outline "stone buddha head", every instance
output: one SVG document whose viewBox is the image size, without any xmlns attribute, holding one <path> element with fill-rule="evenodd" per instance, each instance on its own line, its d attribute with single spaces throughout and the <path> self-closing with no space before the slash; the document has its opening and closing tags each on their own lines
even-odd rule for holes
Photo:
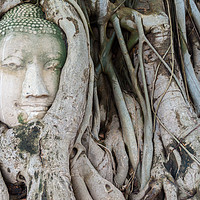
<svg viewBox="0 0 200 200">
<path fill-rule="evenodd" d="M 63 38 L 63 33 L 57 25 L 44 19 L 44 15 L 42 11 L 38 6 L 31 4 L 22 4 L 8 11 L 2 18 L 0 22 L 0 120 L 11 127 L 24 123 L 43 118 L 55 98 L 58 88 L 61 69 L 65 62 L 66 56 L 66 49 L 65 42 Z"/>
</svg>

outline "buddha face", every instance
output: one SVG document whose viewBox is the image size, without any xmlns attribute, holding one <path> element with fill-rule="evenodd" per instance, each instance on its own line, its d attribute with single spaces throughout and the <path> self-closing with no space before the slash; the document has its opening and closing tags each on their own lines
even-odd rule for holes
<svg viewBox="0 0 200 200">
<path fill-rule="evenodd" d="M 66 53 L 64 41 L 62 41 L 55 36 L 50 34 L 31 34 L 19 32 L 12 32 L 14 33 L 9 33 L 0 40 L 0 121 L 12 127 L 23 123 L 42 118 L 50 107 L 55 97 L 58 87 L 61 68 L 64 64 L 66 56 Z"/>
</svg>

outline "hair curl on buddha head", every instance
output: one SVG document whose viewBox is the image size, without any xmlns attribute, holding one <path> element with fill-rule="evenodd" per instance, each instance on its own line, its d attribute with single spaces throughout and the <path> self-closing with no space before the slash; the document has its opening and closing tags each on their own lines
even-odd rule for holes
<svg viewBox="0 0 200 200">
<path fill-rule="evenodd" d="M 6 35 L 9 31 L 16 32 L 21 32 L 33 34 L 52 34 L 57 36 L 62 39 L 64 35 L 61 30 L 56 24 L 45 19 L 44 14 L 42 10 L 39 6 L 33 4 L 27 3 L 26 4 L 22 4 L 15 7 L 9 10 L 2 18 L 0 22 L 0 36 L 2 36 Z"/>
</svg>

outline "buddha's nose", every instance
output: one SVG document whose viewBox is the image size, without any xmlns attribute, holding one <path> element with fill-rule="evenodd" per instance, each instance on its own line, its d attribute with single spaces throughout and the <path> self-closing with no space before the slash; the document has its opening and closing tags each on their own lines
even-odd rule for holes
<svg viewBox="0 0 200 200">
<path fill-rule="evenodd" d="M 36 65 L 34 64 L 30 64 L 32 65 L 27 66 L 27 70 L 26 72 L 24 81 L 22 87 L 22 96 L 26 98 L 30 97 L 30 96 L 38 98 L 39 97 L 48 97 L 49 95 L 48 91 L 44 83 L 43 78 L 41 73 L 41 69 Z"/>
</svg>

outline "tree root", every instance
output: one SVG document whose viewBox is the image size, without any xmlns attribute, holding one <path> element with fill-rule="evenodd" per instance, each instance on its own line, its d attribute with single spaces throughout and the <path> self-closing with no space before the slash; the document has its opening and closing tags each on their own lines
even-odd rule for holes
<svg viewBox="0 0 200 200">
<path fill-rule="evenodd" d="M 137 169 L 138 159 L 138 151 L 136 138 L 133 127 L 131 119 L 127 109 L 119 83 L 117 78 L 111 61 L 109 56 L 108 65 L 107 63 L 106 73 L 109 77 L 113 91 L 115 101 L 119 115 L 120 121 L 122 127 L 123 137 L 124 141 L 128 148 L 129 157 L 132 165 L 135 171 Z"/>
<path fill-rule="evenodd" d="M 199 48 L 200 44 L 199 42 L 192 42 L 193 53 L 194 67 L 197 78 L 200 83 L 200 52 Z M 193 37 L 194 39 L 194 36 Z"/>
<path fill-rule="evenodd" d="M 199 82 L 200 82 L 200 48 L 199 50 L 200 44 L 200 40 L 197 30 L 196 31 L 195 26 L 192 20 L 192 19 L 191 17 L 188 21 L 187 19 L 187 30 L 189 33 L 188 38 L 189 36 L 189 41 L 191 42 L 192 50 L 192 55 L 194 63 L 193 62 L 195 73 Z"/>
<path fill-rule="evenodd" d="M 200 116 L 200 84 L 195 74 L 192 62 L 191 61 L 189 52 L 187 46 L 187 40 L 185 32 L 186 32 L 186 23 L 185 17 L 178 17 L 184 13 L 185 13 L 185 9 L 184 6 L 178 6 L 179 4 L 176 6 L 176 10 L 178 18 L 178 22 L 181 26 L 181 32 L 184 34 L 182 35 L 184 36 L 180 37 L 181 45 L 181 50 L 183 57 L 185 69 L 185 71 L 187 79 L 188 87 L 196 108 L 197 115 Z M 192 7 L 191 8 L 194 13 L 192 14 L 196 14 L 200 17 L 200 15 L 199 11 L 197 13 L 193 11 L 196 9 L 198 10 L 195 6 L 196 6 L 193 0 L 190 0 L 190 7 L 192 4 Z M 200 23 L 199 25 L 199 31 L 200 29 Z M 183 0 L 181 2 L 184 4 Z M 197 15 L 193 15 L 195 16 Z"/>
<path fill-rule="evenodd" d="M 189 6 L 191 10 L 192 16 L 193 18 L 197 28 L 200 33 L 200 20 L 199 22 L 200 17 L 200 13 L 198 9 L 196 4 L 195 4 L 194 0 L 189 0 Z"/>
<path fill-rule="evenodd" d="M 100 128 L 100 112 L 99 103 L 97 91 L 97 87 L 95 83 L 94 85 L 94 99 L 93 97 L 94 101 L 94 112 L 93 123 L 92 134 L 94 138 L 98 141 L 99 140 L 99 136 L 98 136 Z"/>
<path fill-rule="evenodd" d="M 89 200 L 92 199 L 97 200 L 101 199 L 104 200 L 111 199 L 109 200 L 114 200 L 118 199 L 123 200 L 124 198 L 123 194 L 111 183 L 108 181 L 102 178 L 97 171 L 93 167 L 88 159 L 85 154 L 82 154 L 78 159 L 75 164 L 71 169 L 71 173 L 74 190 L 75 195 L 77 199 L 82 200 L 86 200 L 86 196 Z M 78 189 L 81 188 L 80 190 Z"/>
<path fill-rule="evenodd" d="M 141 107 L 134 97 L 126 93 L 123 93 L 123 94 L 127 108 L 129 112 L 130 116 L 131 117 L 134 128 L 136 135 L 137 138 L 139 151 L 142 153 L 143 151 L 143 137 L 144 125 Z"/>
<path fill-rule="evenodd" d="M 90 74 L 88 90 L 88 96 L 86 108 L 85 110 L 85 114 L 82 122 L 79 129 L 78 134 L 76 141 L 76 143 L 80 143 L 81 145 L 81 140 L 84 133 L 87 128 L 88 127 L 90 126 L 90 122 L 92 115 L 92 105 L 93 101 L 94 85 L 94 67 L 92 59 L 90 57 Z"/>
<path fill-rule="evenodd" d="M 144 130 L 144 124 L 143 119 L 142 112 L 141 108 L 139 104 L 135 99 L 134 97 L 128 94 L 124 93 L 124 97 L 126 104 L 128 110 L 131 117 L 134 128 L 135 134 L 136 132 L 136 136 L 138 143 L 138 154 L 139 152 L 138 158 L 139 156 L 138 166 L 136 174 L 133 175 L 134 176 L 136 175 L 137 177 L 138 185 L 142 184 L 141 183 L 141 157 L 143 154 L 143 148 L 144 144 L 143 140 Z"/>
<path fill-rule="evenodd" d="M 160 135 L 156 131 L 154 139 L 154 143 L 156 143 L 154 161 L 154 165 L 152 170 L 151 171 L 151 179 L 145 187 L 138 194 L 130 196 L 132 200 L 139 200 L 143 199 L 148 200 L 156 199 L 160 199 L 161 198 L 157 198 L 161 193 L 162 195 L 162 188 L 163 190 L 166 198 L 170 200 L 173 199 L 177 199 L 177 189 L 175 185 L 175 181 L 171 174 L 168 172 L 163 164 L 164 163 L 166 162 L 163 152 L 163 146 L 160 137 Z"/>
<path fill-rule="evenodd" d="M 113 174 L 114 164 L 111 152 L 105 147 L 102 150 L 103 145 L 99 146 L 98 143 L 95 142 L 89 133 L 85 133 L 83 137 L 82 142 L 86 149 L 86 154 L 91 163 L 101 176 L 112 183 L 113 181 Z"/>
<path fill-rule="evenodd" d="M 144 114 L 144 143 L 143 154 L 142 163 L 141 182 L 141 188 L 142 188 L 146 185 L 150 178 L 150 172 L 152 163 L 153 155 L 153 144 L 152 139 L 153 135 L 152 124 L 152 118 L 150 102 L 148 92 L 146 80 L 142 53 L 143 55 L 143 43 L 145 42 L 144 38 L 145 36 L 143 28 L 142 21 L 141 17 L 139 15 L 135 14 L 135 19 L 139 35 L 139 53 L 138 58 L 139 56 L 140 69 L 142 77 L 143 86 L 145 99 L 146 109 L 146 113 L 142 113 Z"/>
<path fill-rule="evenodd" d="M 119 128 L 119 120 L 117 116 L 115 114 L 112 119 L 112 121 L 109 127 L 109 131 L 106 134 L 105 144 L 106 146 L 110 151 L 111 152 L 113 152 L 115 156 L 117 164 L 116 174 L 114 176 L 114 182 L 117 187 L 117 188 L 121 188 L 121 187 L 124 183 L 127 175 L 128 173 L 129 166 L 128 165 L 128 158 L 127 154 L 125 150 L 124 142 L 122 136 L 122 134 Z"/>
</svg>

